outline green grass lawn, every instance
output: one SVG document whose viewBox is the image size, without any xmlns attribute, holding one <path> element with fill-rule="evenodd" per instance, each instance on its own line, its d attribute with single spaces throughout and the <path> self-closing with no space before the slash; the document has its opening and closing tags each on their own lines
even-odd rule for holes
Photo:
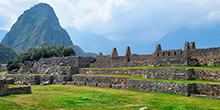
<svg viewBox="0 0 220 110">
<path fill-rule="evenodd" d="M 104 74 L 98 75 L 99 74 L 95 75 L 97 74 L 93 75 L 79 74 L 75 74 L 78 76 L 98 76 L 113 77 L 126 77 L 136 80 L 140 80 L 155 81 L 163 82 L 178 83 L 188 83 L 186 84 L 191 83 L 198 83 L 213 84 L 220 84 L 220 82 L 214 81 L 200 80 L 199 79 L 195 80 L 170 80 L 156 79 L 150 79 L 142 78 L 142 76 L 125 75 L 116 74 L 108 75 L 109 74 L 105 75 Z"/>
<path fill-rule="evenodd" d="M 45 110 L 137 110 L 140 108 L 147 106 L 149 108 L 145 110 L 220 110 L 220 100 L 214 99 L 209 99 L 190 97 L 166 93 L 159 93 L 139 91 L 129 90 L 121 90 L 109 88 L 89 87 L 81 86 L 83 87 L 78 87 L 71 85 L 58 85 L 40 86 L 32 86 L 32 90 L 33 94 L 17 95 L 13 95 L 0 97 L 0 109 L 3 110 Z"/>
<path fill-rule="evenodd" d="M 0 75 L 5 75 L 9 73 L 6 72 L 0 72 Z"/>
<path fill-rule="evenodd" d="M 124 67 L 110 68 L 98 68 L 94 67 L 84 68 L 85 69 L 165 69 L 163 68 L 167 69 L 165 68 L 172 68 L 170 69 L 174 68 L 172 69 L 178 68 L 185 69 L 189 69 L 193 68 L 198 69 L 220 69 L 220 67 L 212 66 L 188 66 L 174 67 L 160 67 L 146 66 L 138 66 L 136 67 Z"/>
</svg>

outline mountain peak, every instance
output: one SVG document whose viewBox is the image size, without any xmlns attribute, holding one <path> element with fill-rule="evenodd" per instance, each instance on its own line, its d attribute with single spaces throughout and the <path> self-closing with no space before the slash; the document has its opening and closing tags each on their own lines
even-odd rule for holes
<svg viewBox="0 0 220 110">
<path fill-rule="evenodd" d="M 41 3 L 36 5 L 25 11 L 24 12 L 18 19 L 11 29 L 5 36 L 2 41 L 1 44 L 6 45 L 13 48 L 16 52 L 17 53 L 21 53 L 26 51 L 30 48 L 38 47 L 40 43 L 40 45 L 61 45 L 66 47 L 69 46 L 73 46 L 73 44 L 68 34 L 60 25 L 57 17 L 52 7 L 47 4 L 43 3 Z"/>
</svg>

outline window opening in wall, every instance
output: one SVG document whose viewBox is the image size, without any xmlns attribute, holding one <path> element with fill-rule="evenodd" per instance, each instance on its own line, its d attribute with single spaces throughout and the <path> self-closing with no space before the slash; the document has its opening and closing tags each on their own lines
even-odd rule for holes
<svg viewBox="0 0 220 110">
<path fill-rule="evenodd" d="M 159 53 L 157 53 L 158 58 L 159 57 Z"/>
<path fill-rule="evenodd" d="M 168 56 L 170 56 L 170 52 L 168 52 Z"/>
</svg>

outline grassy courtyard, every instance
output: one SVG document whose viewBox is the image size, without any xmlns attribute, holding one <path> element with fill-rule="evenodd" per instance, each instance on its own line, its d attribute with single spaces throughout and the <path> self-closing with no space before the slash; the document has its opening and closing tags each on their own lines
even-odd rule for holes
<svg viewBox="0 0 220 110">
<path fill-rule="evenodd" d="M 32 90 L 33 94 L 17 95 L 13 95 L 0 97 L 0 110 L 14 110 L 12 109 L 20 110 L 137 110 L 140 108 L 147 106 L 148 108 L 147 110 L 220 110 L 220 100 L 189 97 L 179 95 L 164 93 L 158 93 L 148 92 L 129 90 L 121 90 L 109 88 L 89 87 L 78 87 L 71 85 L 50 85 L 48 86 L 32 86 Z"/>
</svg>

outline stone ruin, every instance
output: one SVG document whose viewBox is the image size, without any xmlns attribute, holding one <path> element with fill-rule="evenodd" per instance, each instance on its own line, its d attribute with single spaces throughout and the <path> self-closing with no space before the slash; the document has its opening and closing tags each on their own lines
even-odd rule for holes
<svg viewBox="0 0 220 110">
<path fill-rule="evenodd" d="M 14 80 L 15 84 L 19 84 L 26 85 L 30 84 L 37 85 L 60 84 L 73 84 L 77 86 L 93 86 L 114 88 L 121 89 L 129 89 L 145 91 L 162 92 L 172 93 L 177 94 L 188 96 L 200 97 L 220 99 L 220 84 L 206 84 L 192 83 L 188 84 L 182 83 L 173 83 L 157 81 L 138 80 L 134 80 L 130 78 L 126 77 L 115 77 L 93 76 L 86 76 L 89 75 L 108 75 L 114 74 L 127 75 L 140 76 L 143 78 L 152 79 L 175 80 L 194 80 L 196 79 L 214 81 L 220 81 L 220 69 L 190 69 L 172 68 L 148 69 L 150 68 L 142 69 L 117 69 L 117 67 L 125 67 L 148 66 L 153 66 L 157 67 L 164 66 L 168 67 L 187 66 L 220 66 L 220 47 L 214 48 L 200 49 L 196 49 L 195 42 L 185 42 L 184 50 L 180 49 L 174 50 L 162 50 L 162 46 L 158 44 L 153 54 L 143 55 L 132 54 L 129 45 L 126 49 L 124 56 L 119 56 L 116 48 L 113 48 L 111 55 L 92 57 L 85 57 L 77 56 L 61 57 L 43 58 L 38 61 L 30 62 L 24 62 L 21 66 L 18 71 L 12 71 L 7 75 L 0 75 L 0 78 L 5 79 L 9 78 Z M 87 67 L 96 67 L 91 69 Z M 78 76 L 78 73 L 83 75 Z"/>
<path fill-rule="evenodd" d="M 185 42 L 184 49 L 185 50 L 180 49 L 174 50 L 162 50 L 162 48 L 160 44 L 157 45 L 154 53 L 146 55 L 143 55 L 131 54 L 130 46 L 126 48 L 126 51 L 124 56 L 118 56 L 117 50 L 118 49 L 114 48 L 110 56 L 109 55 L 103 56 L 97 56 L 96 58 L 96 62 L 92 63 L 91 66 L 94 67 L 104 68 L 119 67 L 124 67 L 145 66 L 164 66 L 168 67 L 173 66 L 173 67 L 180 66 L 220 66 L 220 47 L 212 48 L 200 49 L 196 49 L 196 47 L 195 42 Z"/>
<path fill-rule="evenodd" d="M 0 72 L 8 71 L 7 70 L 6 64 L 0 64 Z"/>
<path fill-rule="evenodd" d="M 11 80 L 0 80 L 0 96 L 4 95 L 19 94 L 31 94 L 31 87 L 30 86 L 26 87 L 16 87 L 8 88 L 8 84 L 14 84 L 14 83 L 13 79 L 9 79 Z"/>
</svg>

